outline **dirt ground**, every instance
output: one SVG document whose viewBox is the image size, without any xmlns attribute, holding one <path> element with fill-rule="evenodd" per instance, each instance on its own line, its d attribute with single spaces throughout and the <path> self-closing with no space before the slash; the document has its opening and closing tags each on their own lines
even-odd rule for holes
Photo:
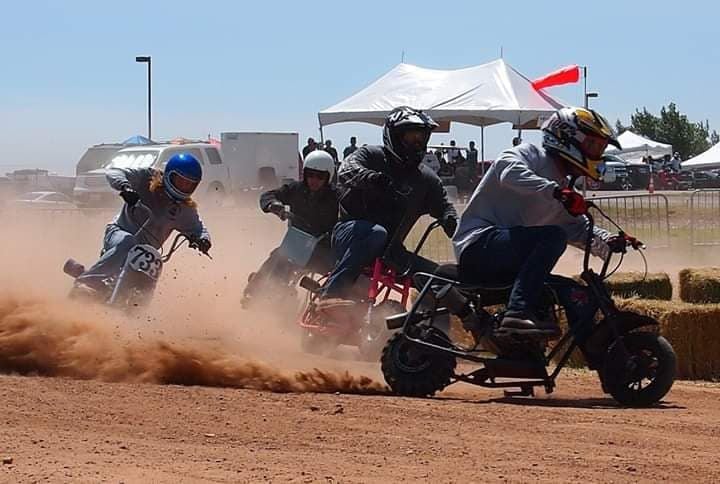
<svg viewBox="0 0 720 484">
<path fill-rule="evenodd" d="M 250 211 L 206 218 L 214 238 L 213 261 L 184 249 L 167 264 L 152 306 L 145 312 L 130 317 L 102 308 L 76 305 L 65 298 L 71 281 L 59 269 L 69 255 L 89 264 L 96 257 L 106 217 L 67 214 L 0 217 L 0 224 L 14 236 L 5 240 L 0 273 L 0 482 L 454 482 L 531 481 L 652 482 L 720 482 L 719 384 L 678 382 L 660 407 L 646 410 L 620 409 L 601 393 L 596 376 L 579 370 L 561 374 L 556 393 L 531 399 L 504 399 L 502 392 L 457 385 L 433 399 L 407 399 L 387 395 L 377 364 L 356 362 L 350 349 L 323 359 L 302 354 L 292 322 L 239 309 L 239 297 L 248 274 L 280 239 L 283 225 Z M 649 255 L 652 271 L 684 266 L 684 255 Z M 561 264 L 566 273 L 575 273 L 580 256 L 570 253 Z"/>
<path fill-rule="evenodd" d="M 248 390 L 97 382 L 51 378 L 0 376 L 0 397 L 3 407 L 0 447 L 3 457 L 13 461 L 1 466 L 0 479 L 4 482 L 388 482 L 416 481 L 437 482 L 718 482 L 720 475 L 719 387 L 679 382 L 659 409 L 641 410 L 620 409 L 601 394 L 593 376 L 578 372 L 561 379 L 556 395 L 531 399 L 504 399 L 501 393 L 456 387 L 433 399 L 304 393 L 282 394 Z"/>
</svg>

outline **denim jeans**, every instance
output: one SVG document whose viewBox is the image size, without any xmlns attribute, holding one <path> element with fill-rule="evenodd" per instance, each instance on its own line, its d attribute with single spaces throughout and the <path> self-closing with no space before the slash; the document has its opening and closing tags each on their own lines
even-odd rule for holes
<svg viewBox="0 0 720 484">
<path fill-rule="evenodd" d="M 332 234 L 332 245 L 337 255 L 337 262 L 323 289 L 323 297 L 342 297 L 345 292 L 349 290 L 364 268 L 372 264 L 374 259 L 383 255 L 388 237 L 386 229 L 378 224 L 363 220 L 354 220 L 337 223 Z M 432 273 L 437 269 L 438 265 L 434 262 L 419 256 L 413 259 L 411 254 L 402 245 L 394 248 L 389 257 L 392 263 L 396 264 L 400 270 L 404 270 L 412 263 L 413 273 L 418 271 Z"/>
<path fill-rule="evenodd" d="M 534 311 L 538 306 L 544 285 L 556 263 L 564 252 L 567 245 L 567 236 L 562 228 L 555 226 L 538 226 L 534 227 L 491 228 L 485 231 L 479 239 L 464 250 L 459 265 L 461 279 L 479 283 L 496 284 L 513 284 L 507 307 L 508 311 L 517 312 Z"/>
<path fill-rule="evenodd" d="M 130 250 L 138 242 L 133 234 L 125 231 L 116 225 L 111 224 L 107 226 L 103 242 L 103 250 L 100 258 L 96 263 L 77 278 L 76 280 L 96 289 L 103 289 L 102 280 L 108 277 L 116 275 L 120 273 Z"/>
</svg>

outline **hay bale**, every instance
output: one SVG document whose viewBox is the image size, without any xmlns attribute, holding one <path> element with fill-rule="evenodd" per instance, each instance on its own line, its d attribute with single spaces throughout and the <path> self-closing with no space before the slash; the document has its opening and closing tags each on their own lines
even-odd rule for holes
<svg viewBox="0 0 720 484">
<path fill-rule="evenodd" d="M 681 300 L 688 303 L 720 303 L 720 268 L 706 268 L 692 269 L 688 268 L 680 271 L 679 275 L 680 297 Z"/>
<path fill-rule="evenodd" d="M 630 310 L 653 317 L 660 323 L 660 333 L 670 341 L 677 355 L 678 361 L 678 377 L 687 379 L 720 380 L 720 305 L 716 304 L 701 305 L 663 301 L 655 301 L 635 299 L 618 301 L 618 306 L 624 309 Z"/>
<path fill-rule="evenodd" d="M 644 274 L 639 272 L 628 272 L 624 273 L 616 273 L 606 280 L 606 284 L 611 293 L 617 297 L 626 298 L 638 297 L 642 299 L 667 300 L 672 299 L 672 286 L 670 278 L 667 273 L 648 273 L 644 278 Z"/>
</svg>

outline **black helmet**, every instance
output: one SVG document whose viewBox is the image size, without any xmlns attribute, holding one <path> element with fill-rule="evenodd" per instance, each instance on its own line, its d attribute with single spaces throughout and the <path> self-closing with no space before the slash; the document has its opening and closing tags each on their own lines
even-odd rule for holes
<svg viewBox="0 0 720 484">
<path fill-rule="evenodd" d="M 431 132 L 439 126 L 430 116 L 420 111 L 404 106 L 393 109 L 388 115 L 385 121 L 383 133 L 383 139 L 384 147 L 402 163 L 414 166 L 419 165 L 425 155 Z M 405 131 L 422 129 L 425 133 L 424 139 L 421 143 L 411 146 L 405 146 L 402 140 L 402 135 Z"/>
</svg>

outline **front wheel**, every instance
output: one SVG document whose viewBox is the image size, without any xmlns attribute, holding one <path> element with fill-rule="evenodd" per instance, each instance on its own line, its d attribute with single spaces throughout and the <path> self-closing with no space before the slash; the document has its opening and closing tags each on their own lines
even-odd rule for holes
<svg viewBox="0 0 720 484">
<path fill-rule="evenodd" d="M 428 348 L 408 340 L 402 332 L 394 334 L 383 350 L 381 358 L 381 367 L 385 380 L 394 393 L 404 396 L 417 397 L 431 396 L 450 384 L 456 365 L 456 360 L 453 355 L 434 349 Z"/>
<path fill-rule="evenodd" d="M 604 368 L 602 374 L 603 386 L 619 404 L 626 406 L 635 407 L 645 407 L 653 405 L 659 401 L 668 393 L 674 382 L 676 373 L 677 357 L 671 345 L 664 337 L 648 332 L 636 332 L 625 335 L 622 339 L 622 345 L 619 340 L 612 344 L 606 353 Z"/>
</svg>

